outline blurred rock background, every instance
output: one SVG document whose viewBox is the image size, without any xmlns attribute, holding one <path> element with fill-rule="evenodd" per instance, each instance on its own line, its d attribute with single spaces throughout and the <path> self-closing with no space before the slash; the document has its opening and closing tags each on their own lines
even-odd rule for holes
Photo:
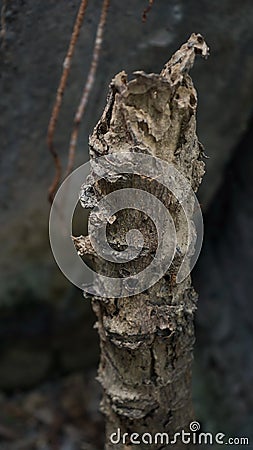
<svg viewBox="0 0 253 450">
<path fill-rule="evenodd" d="M 130 75 L 134 71 L 159 72 L 175 50 L 194 32 L 202 33 L 211 48 L 211 57 L 206 61 L 197 60 L 191 74 L 199 95 L 198 134 L 208 156 L 206 174 L 199 195 L 205 215 L 206 230 L 204 248 L 194 273 L 194 282 L 200 296 L 196 327 L 197 336 L 194 385 L 196 414 L 205 428 L 253 437 L 253 396 L 250 388 L 253 380 L 252 331 L 253 312 L 251 283 L 253 258 L 253 231 L 252 189 L 253 161 L 251 150 L 253 139 L 252 107 L 253 101 L 253 0 L 194 1 L 172 0 L 156 0 L 145 24 L 140 20 L 147 1 L 116 2 L 112 0 L 94 89 L 91 94 L 79 137 L 76 166 L 88 160 L 88 136 L 100 116 L 104 106 L 109 82 L 116 73 L 123 69 Z M 2 0 L 0 6 L 6 30 L 1 36 L 0 65 L 0 203 L 1 207 L 0 226 L 0 386 L 5 403 L 17 390 L 31 388 L 46 380 L 54 380 L 73 372 L 87 373 L 96 367 L 99 351 L 96 333 L 93 329 L 94 318 L 89 304 L 83 300 L 82 293 L 65 280 L 55 263 L 49 247 L 47 190 L 54 173 L 53 163 L 46 146 L 46 132 L 66 51 L 79 5 L 78 0 L 37 2 L 30 0 Z M 84 23 L 74 57 L 70 76 L 56 131 L 55 142 L 62 160 L 66 159 L 73 118 L 89 68 L 101 1 L 93 0 L 88 6 Z M 1 449 L 11 450 L 7 443 Z"/>
</svg>

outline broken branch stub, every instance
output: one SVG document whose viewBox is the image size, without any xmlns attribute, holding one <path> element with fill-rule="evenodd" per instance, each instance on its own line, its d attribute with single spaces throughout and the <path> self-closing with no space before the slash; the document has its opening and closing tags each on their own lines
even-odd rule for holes
<svg viewBox="0 0 253 450">
<path fill-rule="evenodd" d="M 158 238 L 154 224 L 141 208 L 122 209 L 113 217 L 106 216 L 106 211 L 99 208 L 99 201 L 114 190 L 130 188 L 147 190 L 164 204 L 173 219 L 177 240 L 174 258 L 168 270 L 160 280 L 143 292 L 134 295 L 134 286 L 129 286 L 129 297 L 105 298 L 98 295 L 93 297 L 92 304 L 96 314 L 101 346 L 101 358 L 99 370 L 99 378 L 104 390 L 102 410 L 106 416 L 106 450 L 116 448 L 109 437 L 119 429 L 121 434 L 135 432 L 141 434 L 149 432 L 153 437 L 157 433 L 167 433 L 171 436 L 180 429 L 188 430 L 189 423 L 193 417 L 191 394 L 191 369 L 194 338 L 193 318 L 196 307 L 196 295 L 189 275 L 178 285 L 176 279 L 178 269 L 186 252 L 188 231 L 188 224 L 177 197 L 159 182 L 159 177 L 151 180 L 144 176 L 125 174 L 116 177 L 112 162 L 108 161 L 112 168 L 110 176 L 96 182 L 93 172 L 90 177 L 95 208 L 92 214 L 92 220 L 99 223 L 101 216 L 108 217 L 107 240 L 114 252 L 123 251 L 127 246 L 126 235 L 133 227 L 141 232 L 143 241 L 141 256 L 122 264 L 107 262 L 93 252 L 90 238 L 75 238 L 79 253 L 91 257 L 94 268 L 108 277 L 124 277 L 131 273 L 139 273 L 150 263 L 156 250 Z M 192 34 L 188 41 L 173 55 L 160 74 L 147 74 L 141 71 L 135 72 L 134 80 L 128 81 L 125 72 L 120 73 L 112 80 L 105 109 L 90 138 L 90 154 L 95 170 L 98 157 L 123 152 L 146 154 L 166 161 L 174 166 L 187 180 L 192 189 L 196 192 L 204 173 L 204 164 L 202 160 L 202 147 L 196 135 L 196 117 L 197 95 L 188 72 L 193 65 L 196 54 L 208 56 L 208 47 L 200 34 Z M 188 204 L 188 214 L 193 215 L 194 204 L 187 192 L 180 192 L 180 185 L 178 191 Z M 90 208 L 91 198 L 86 200 L 83 196 L 82 205 Z M 127 448 L 121 440 L 116 447 L 120 450 Z M 161 448 L 161 444 L 152 441 L 152 448 Z M 140 448 L 146 448 L 146 444 L 142 441 Z M 161 208 L 154 212 L 159 217 Z M 180 443 L 173 448 L 182 448 Z"/>
</svg>

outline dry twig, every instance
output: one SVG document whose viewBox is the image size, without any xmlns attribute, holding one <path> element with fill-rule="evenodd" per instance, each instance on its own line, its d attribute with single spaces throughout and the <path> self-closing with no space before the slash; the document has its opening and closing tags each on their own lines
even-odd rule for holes
<svg viewBox="0 0 253 450">
<path fill-rule="evenodd" d="M 47 141 L 48 147 L 54 159 L 55 167 L 55 176 L 53 181 L 49 189 L 49 201 L 52 202 L 56 190 L 60 181 L 61 175 L 61 165 L 59 157 L 53 141 L 55 129 L 66 85 L 70 69 L 72 59 L 74 51 L 83 21 L 88 1 L 89 0 L 81 0 L 80 6 L 75 23 L 69 46 L 66 57 L 63 64 L 63 70 L 60 82 L 57 91 L 56 99 L 53 108 L 48 128 Z"/>
<path fill-rule="evenodd" d="M 142 21 L 145 22 L 146 22 L 148 13 L 149 13 L 154 3 L 154 0 L 149 0 L 149 4 L 144 10 L 142 16 Z"/>
<path fill-rule="evenodd" d="M 66 172 L 66 176 L 69 175 L 73 168 L 75 154 L 79 128 L 88 100 L 89 96 L 95 80 L 95 77 L 98 64 L 101 47 L 103 39 L 104 26 L 106 22 L 107 13 L 109 6 L 110 0 L 104 0 L 103 2 L 101 14 L 97 30 L 93 53 L 91 64 L 86 83 L 83 92 L 82 97 L 75 116 L 73 130 L 71 136 L 69 150 L 68 164 Z"/>
</svg>

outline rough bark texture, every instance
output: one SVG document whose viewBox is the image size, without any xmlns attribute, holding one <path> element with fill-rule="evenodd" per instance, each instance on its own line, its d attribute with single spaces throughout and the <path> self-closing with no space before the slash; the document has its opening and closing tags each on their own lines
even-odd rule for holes
<svg viewBox="0 0 253 450">
<path fill-rule="evenodd" d="M 192 349 L 194 341 L 193 317 L 196 306 L 196 295 L 189 276 L 180 284 L 175 284 L 175 276 L 185 250 L 184 245 L 187 224 L 174 197 L 154 182 L 149 191 L 163 202 L 172 215 L 179 240 L 179 251 L 166 275 L 151 288 L 140 294 L 120 299 L 94 297 L 93 308 L 98 318 L 97 327 L 100 335 L 101 355 L 99 378 L 104 390 L 102 409 L 107 419 L 106 449 L 116 448 L 110 441 L 109 436 L 120 427 L 121 433 L 148 433 L 166 432 L 171 435 L 177 430 L 187 428 L 193 416 L 191 393 L 191 375 Z M 91 158 L 116 152 L 126 151 L 147 153 L 172 163 L 187 179 L 196 192 L 204 172 L 202 148 L 196 135 L 196 115 L 197 95 L 188 72 L 193 65 L 196 52 L 207 57 L 208 49 L 201 35 L 193 34 L 165 66 L 160 75 L 136 72 L 134 79 L 128 82 L 124 71 L 117 75 L 112 81 L 105 110 L 90 139 L 90 152 Z M 123 249 L 125 245 L 125 232 L 134 226 L 141 231 L 145 242 L 149 242 L 147 260 L 151 255 L 156 243 L 154 231 L 146 218 L 138 212 L 123 211 L 117 214 L 117 219 L 108 230 L 108 240 L 112 246 Z M 98 200 L 112 190 L 129 187 L 144 188 L 146 179 L 122 178 L 116 184 L 108 180 L 95 184 L 94 192 Z M 79 238 L 78 251 L 84 254 L 92 254 L 88 239 Z M 122 270 L 107 264 L 107 276 L 122 276 Z M 145 264 L 141 261 L 128 263 L 127 270 L 142 270 Z M 104 270 L 105 263 L 98 259 L 93 259 L 97 270 Z M 120 443 L 118 449 L 133 448 Z M 151 448 L 170 448 L 160 444 Z M 143 443 L 139 448 L 147 448 Z M 86 206 L 90 207 L 90 198 Z M 181 448 L 179 444 L 172 448 Z"/>
</svg>

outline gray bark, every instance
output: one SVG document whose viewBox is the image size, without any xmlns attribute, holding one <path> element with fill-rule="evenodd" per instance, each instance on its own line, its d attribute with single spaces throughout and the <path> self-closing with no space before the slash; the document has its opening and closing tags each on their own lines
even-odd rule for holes
<svg viewBox="0 0 253 450">
<path fill-rule="evenodd" d="M 189 275 L 180 285 L 175 282 L 177 271 L 185 252 L 184 241 L 187 230 L 187 224 L 174 197 L 156 183 L 149 183 L 149 191 L 163 202 L 171 213 L 179 240 L 179 250 L 168 272 L 153 286 L 140 294 L 119 299 L 94 297 L 92 303 L 98 320 L 97 325 L 100 338 L 101 354 L 99 378 L 104 390 L 102 410 L 106 416 L 106 450 L 116 447 L 110 443 L 110 435 L 119 428 L 122 433 L 150 433 L 165 432 L 171 435 L 178 430 L 187 429 L 193 415 L 191 392 L 191 370 L 194 335 L 193 321 L 197 298 Z M 174 165 L 187 179 L 196 192 L 204 172 L 203 153 L 196 134 L 196 117 L 197 95 L 188 72 L 193 65 L 196 52 L 206 57 L 208 50 L 202 36 L 193 34 L 165 66 L 160 75 L 137 72 L 134 79 L 128 82 L 124 71 L 117 75 L 111 82 L 107 105 L 101 118 L 90 137 L 90 154 L 92 159 L 99 156 L 122 151 L 143 152 L 160 158 Z M 117 219 L 108 229 L 108 241 L 113 248 L 124 249 L 126 231 L 134 227 L 141 231 L 145 242 L 149 241 L 147 257 L 122 266 L 128 271 L 141 271 L 149 260 L 156 245 L 155 235 L 149 223 L 140 212 L 126 210 L 117 214 Z M 90 255 L 97 271 L 106 271 L 106 276 L 122 276 L 122 267 L 105 263 L 94 255 L 89 237 L 74 239 L 80 254 Z M 144 188 L 147 180 L 134 177 L 123 178 L 113 183 L 108 180 L 95 183 L 94 193 L 97 201 L 114 189 L 130 187 Z M 121 443 L 116 446 L 121 450 L 135 447 Z M 170 448 L 160 444 L 151 448 Z M 101 214 L 99 208 L 92 216 Z M 144 450 L 147 445 L 143 444 L 138 447 Z M 171 447 L 181 448 L 180 444 Z M 192 214 L 194 205 L 190 205 Z"/>
</svg>

